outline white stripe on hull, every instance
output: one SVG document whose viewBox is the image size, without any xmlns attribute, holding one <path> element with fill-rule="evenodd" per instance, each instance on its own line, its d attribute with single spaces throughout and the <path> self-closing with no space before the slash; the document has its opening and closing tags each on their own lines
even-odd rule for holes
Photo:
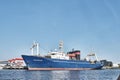
<svg viewBox="0 0 120 80">
<path fill-rule="evenodd" d="M 28 70 L 93 70 L 93 68 L 28 68 Z"/>
</svg>

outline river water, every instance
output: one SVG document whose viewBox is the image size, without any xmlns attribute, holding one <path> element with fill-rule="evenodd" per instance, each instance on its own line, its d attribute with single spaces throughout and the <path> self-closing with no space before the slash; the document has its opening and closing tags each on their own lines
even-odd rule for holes
<svg viewBox="0 0 120 80">
<path fill-rule="evenodd" d="M 0 80 L 115 80 L 117 79 L 119 74 L 120 74 L 120 69 L 108 69 L 104 70 L 90 70 L 74 71 L 36 71 L 20 70 L 0 70 Z"/>
</svg>

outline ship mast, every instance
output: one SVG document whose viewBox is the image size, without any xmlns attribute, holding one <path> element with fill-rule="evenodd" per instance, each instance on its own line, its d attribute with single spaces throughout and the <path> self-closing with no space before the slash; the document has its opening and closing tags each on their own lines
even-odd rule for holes
<svg viewBox="0 0 120 80">
<path fill-rule="evenodd" d="M 31 53 L 32 56 L 34 52 L 33 46 L 31 49 L 30 47 Z"/>
<path fill-rule="evenodd" d="M 37 49 L 37 55 L 39 55 L 39 43 L 36 43 Z"/>
<path fill-rule="evenodd" d="M 63 51 L 63 41 L 60 41 L 59 45 L 59 49 L 62 54 Z"/>
</svg>

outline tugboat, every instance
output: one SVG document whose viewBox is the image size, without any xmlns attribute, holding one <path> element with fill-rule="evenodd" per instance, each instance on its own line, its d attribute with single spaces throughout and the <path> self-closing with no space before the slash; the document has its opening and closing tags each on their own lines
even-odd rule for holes
<svg viewBox="0 0 120 80">
<path fill-rule="evenodd" d="M 97 59 L 93 61 L 89 60 L 88 61 L 88 56 L 95 56 L 95 54 L 90 54 L 83 60 L 80 59 L 80 57 L 81 51 L 79 50 L 74 50 L 70 51 L 65 54 L 63 51 L 63 42 L 60 42 L 59 45 L 59 51 L 55 51 L 57 50 L 49 52 L 48 54 L 44 56 L 40 56 L 39 51 L 39 43 L 35 43 L 33 44 L 31 49 L 32 55 L 22 55 L 23 58 L 27 66 L 28 70 L 86 70 L 97 69 L 101 69 L 103 66 L 103 64 L 99 61 Z M 37 55 L 32 54 L 34 53 L 34 49 L 37 49 Z"/>
</svg>

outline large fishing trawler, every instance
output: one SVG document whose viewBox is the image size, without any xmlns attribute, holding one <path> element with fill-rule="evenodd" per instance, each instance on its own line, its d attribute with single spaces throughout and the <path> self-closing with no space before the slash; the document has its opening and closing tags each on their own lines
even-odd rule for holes
<svg viewBox="0 0 120 80">
<path fill-rule="evenodd" d="M 103 65 L 100 61 L 97 60 L 99 59 L 93 60 L 88 59 L 88 57 L 93 56 L 94 56 L 96 55 L 92 53 L 91 55 L 91 53 L 87 55 L 87 57 L 83 60 L 80 59 L 80 54 L 81 54 L 80 50 L 73 50 L 69 52 L 66 53 L 66 55 L 63 51 L 63 42 L 60 42 L 59 45 L 59 51 L 55 50 L 56 51 L 50 51 L 47 55 L 43 56 L 42 57 L 39 53 L 39 43 L 35 43 L 33 44 L 31 49 L 32 55 L 22 55 L 23 58 L 28 68 L 28 70 L 85 70 L 96 69 L 100 69 L 104 66 Z M 37 49 L 37 55 L 32 54 L 34 53 L 34 49 Z"/>
</svg>

